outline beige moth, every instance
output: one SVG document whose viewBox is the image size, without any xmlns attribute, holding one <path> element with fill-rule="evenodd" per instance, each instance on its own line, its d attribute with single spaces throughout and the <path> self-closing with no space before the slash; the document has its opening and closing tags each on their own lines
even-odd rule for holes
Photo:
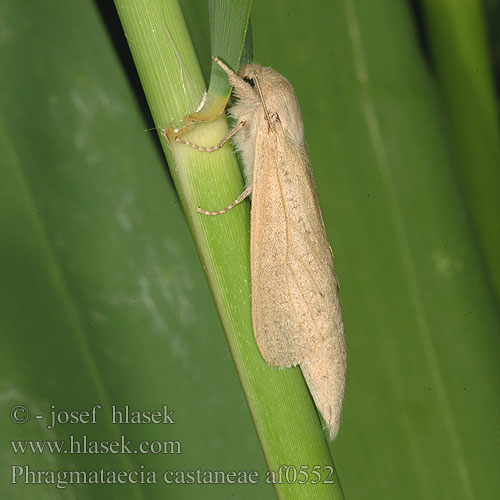
<svg viewBox="0 0 500 500">
<path fill-rule="evenodd" d="M 347 359 L 343 320 L 332 253 L 326 234 L 317 192 L 306 149 L 301 111 L 293 87 L 286 78 L 271 68 L 252 63 L 246 65 L 236 74 L 219 59 L 213 58 L 228 75 L 237 101 L 229 110 L 237 124 L 219 144 L 210 148 L 203 148 L 178 138 L 176 140 L 203 151 L 212 151 L 221 147 L 229 138 L 241 153 L 246 181 L 246 189 L 235 201 L 222 210 L 210 211 L 199 208 L 198 212 L 207 215 L 221 215 L 251 195 L 251 253 L 252 317 L 255 336 L 260 352 L 268 365 L 283 368 L 299 365 L 316 405 L 324 419 L 331 439 L 336 437 L 340 425 L 346 381 Z"/>
</svg>

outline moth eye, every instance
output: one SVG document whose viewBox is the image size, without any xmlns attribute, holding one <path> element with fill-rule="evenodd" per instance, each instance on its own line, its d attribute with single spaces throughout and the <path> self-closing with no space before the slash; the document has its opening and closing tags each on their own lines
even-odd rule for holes
<svg viewBox="0 0 500 500">
<path fill-rule="evenodd" d="M 255 81 L 252 77 L 248 76 L 246 76 L 242 79 L 246 82 L 252 87 L 255 87 Z"/>
</svg>

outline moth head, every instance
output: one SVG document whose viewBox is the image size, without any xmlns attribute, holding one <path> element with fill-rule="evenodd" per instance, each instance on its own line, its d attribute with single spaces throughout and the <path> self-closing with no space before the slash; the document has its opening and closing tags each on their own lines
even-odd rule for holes
<svg viewBox="0 0 500 500">
<path fill-rule="evenodd" d="M 263 67 L 255 63 L 244 65 L 237 74 L 241 78 L 239 88 L 235 87 L 240 99 L 248 99 L 266 111 L 270 121 L 282 127 L 284 132 L 290 139 L 299 144 L 304 144 L 303 124 L 299 104 L 293 88 L 289 81 L 278 72 L 269 67 Z"/>
</svg>

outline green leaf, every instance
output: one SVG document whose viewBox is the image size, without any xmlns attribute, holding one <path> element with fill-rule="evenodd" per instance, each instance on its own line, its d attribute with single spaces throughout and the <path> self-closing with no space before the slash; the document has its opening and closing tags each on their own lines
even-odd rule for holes
<svg viewBox="0 0 500 500">
<path fill-rule="evenodd" d="M 498 194 L 500 183 L 500 136 L 498 98 L 495 94 L 491 57 L 488 51 L 483 6 L 481 1 L 455 2 L 422 0 L 422 4 L 427 23 L 428 43 L 432 56 L 433 67 L 448 117 L 448 121 L 456 157 L 456 166 L 478 236 L 478 240 L 490 273 L 490 277 L 500 302 L 500 235 L 498 220 L 500 212 L 500 198 Z"/>
<path fill-rule="evenodd" d="M 335 257 L 345 321 L 349 361 L 345 408 L 339 436 L 332 446 L 346 498 L 394 498 L 417 499 L 496 498 L 500 492 L 494 469 L 500 458 L 498 416 L 500 405 L 499 379 L 500 323 L 497 306 L 481 261 L 477 241 L 455 177 L 456 152 L 448 140 L 450 130 L 415 33 L 415 22 L 405 3 L 393 1 L 383 3 L 343 0 L 317 10 L 302 2 L 288 3 L 284 12 L 277 1 L 267 2 L 265 8 L 252 10 L 255 59 L 284 73 L 295 87 L 302 109 L 310 156 Z M 294 36 L 298 25 L 302 36 Z"/>
<path fill-rule="evenodd" d="M 0 82 L 2 113 L 0 125 L 1 176 L 0 219 L 2 238 L 0 257 L 0 303 L 1 427 L 3 431 L 0 497 L 5 498 L 171 498 L 275 497 L 272 486 L 264 484 L 165 484 L 164 471 L 258 471 L 263 477 L 267 468 L 195 249 L 158 145 L 138 105 L 138 100 L 120 63 L 118 52 L 130 68 L 129 54 L 116 13 L 103 6 L 102 14 L 117 37 L 114 46 L 93 2 L 1 2 L 3 18 L 1 56 L 3 76 Z M 142 440 L 180 442 L 183 454 L 103 454 L 14 453 L 10 440 L 69 440 L 71 435 L 80 439 L 117 441 L 122 434 L 136 446 Z M 13 465 L 28 466 L 31 472 L 109 470 L 156 471 L 158 484 L 70 484 L 27 484 L 23 474 L 11 485 Z M 110 405 L 140 410 L 156 410 L 165 405 L 174 412 L 175 424 L 111 424 Z M 49 430 L 51 404 L 61 411 L 84 411 L 101 404 L 97 424 L 61 424 Z M 9 411 L 18 404 L 30 410 L 27 424 L 13 424 Z M 186 92 L 188 105 L 197 105 L 196 99 Z M 164 26 L 161 18 L 157 27 L 164 37 Z M 172 115 L 165 113 L 163 127 Z"/>
<path fill-rule="evenodd" d="M 2 238 L 0 257 L 0 362 L 2 450 L 1 498 L 230 498 L 275 498 L 273 487 L 265 484 L 266 463 L 182 212 L 152 133 L 143 132 L 152 125 L 141 112 L 142 90 L 137 85 L 119 21 L 106 2 L 99 3 L 105 25 L 91 2 L 0 1 L 3 23 L 1 28 L 0 219 Z M 271 1 L 252 5 L 255 61 L 274 67 L 290 79 L 301 103 L 308 144 L 340 283 L 349 353 L 349 376 L 343 422 L 337 440 L 331 445 L 347 498 L 375 498 L 444 499 L 498 498 L 500 491 L 496 477 L 499 460 L 499 314 L 474 233 L 455 178 L 458 147 L 451 143 L 450 116 L 416 38 L 417 23 L 405 3 L 344 0 L 315 8 L 301 1 Z M 179 440 L 183 454 L 102 455 L 14 454 L 9 441 L 20 439 L 69 439 L 70 434 L 98 439 Z M 158 484 L 74 485 L 62 489 L 49 484 L 11 484 L 11 464 L 29 465 L 32 470 L 148 469 L 158 471 Z M 113 403 L 147 410 L 166 404 L 175 410 L 176 425 L 117 425 L 102 411 L 98 425 L 60 425 L 51 431 L 33 415 L 49 416 L 50 404 L 66 411 Z M 197 470 L 258 470 L 259 484 L 163 484 L 163 472 Z M 185 2 L 182 6 L 197 53 L 204 44 L 206 52 L 200 59 L 208 78 L 210 63 L 208 28 L 204 2 Z M 206 171 L 217 209 L 237 195 L 242 183 L 235 163 L 232 175 Z M 186 66 L 198 89 L 170 114 L 159 113 L 162 128 L 197 107 L 205 86 L 197 65 Z M 26 405 L 32 418 L 25 424 L 13 424 L 9 414 L 14 405 Z M 156 27 L 162 49 L 171 50 L 162 19 Z M 155 82 L 163 92 L 168 79 L 160 67 Z M 248 208 L 240 207 L 229 223 L 248 216 Z"/>
<path fill-rule="evenodd" d="M 212 56 L 223 57 L 225 63 L 236 70 L 238 69 L 243 50 L 245 46 L 245 59 L 251 56 L 251 30 L 247 30 L 251 4 L 251 0 L 209 0 L 209 7 L 211 51 Z M 223 112 L 231 91 L 231 87 L 226 74 L 216 62 L 212 60 L 209 90 L 204 98 L 202 109 L 187 116 L 195 121 L 213 121 Z"/>
</svg>

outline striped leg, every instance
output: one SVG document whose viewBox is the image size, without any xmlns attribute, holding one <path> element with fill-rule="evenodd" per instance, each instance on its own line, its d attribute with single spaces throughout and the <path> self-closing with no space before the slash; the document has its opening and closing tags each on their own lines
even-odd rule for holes
<svg viewBox="0 0 500 500">
<path fill-rule="evenodd" d="M 211 216 L 220 215 L 225 213 L 240 203 L 251 194 L 251 187 L 247 187 L 239 196 L 236 200 L 226 207 L 218 211 L 208 211 L 201 208 L 197 208 L 197 212 L 202 214 Z"/>
</svg>

